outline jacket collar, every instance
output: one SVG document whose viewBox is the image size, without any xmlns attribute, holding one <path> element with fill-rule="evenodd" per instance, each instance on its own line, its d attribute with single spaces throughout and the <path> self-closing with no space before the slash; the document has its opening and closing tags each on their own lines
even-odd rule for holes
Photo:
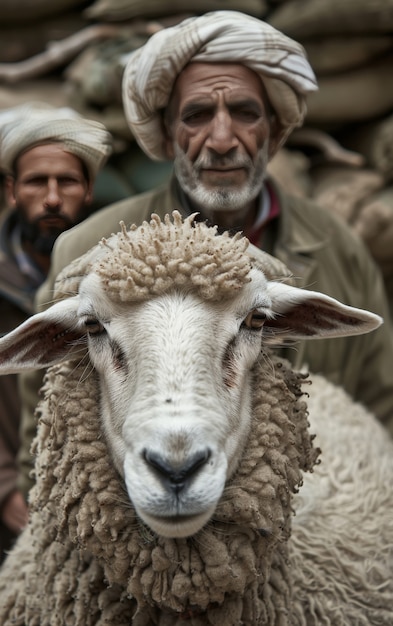
<svg viewBox="0 0 393 626">
<path fill-rule="evenodd" d="M 264 249 L 284 262 L 295 277 L 297 286 L 308 286 L 312 284 L 317 268 L 317 262 L 314 256 L 315 252 L 327 248 L 330 244 L 330 237 L 328 233 L 321 231 L 316 222 L 310 222 L 309 218 L 304 211 L 304 204 L 310 202 L 306 199 L 287 195 L 274 180 L 268 178 L 268 184 L 278 199 L 280 207 L 280 218 L 268 226 L 263 244 Z"/>
</svg>

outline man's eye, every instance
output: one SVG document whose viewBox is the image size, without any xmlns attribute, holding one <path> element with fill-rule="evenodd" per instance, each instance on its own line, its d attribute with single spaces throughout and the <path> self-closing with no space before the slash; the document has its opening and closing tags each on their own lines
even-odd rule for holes
<svg viewBox="0 0 393 626">
<path fill-rule="evenodd" d="M 254 122 L 259 119 L 260 116 L 256 113 L 256 111 L 248 109 L 240 109 L 233 113 L 234 116 L 243 121 Z"/>
<path fill-rule="evenodd" d="M 183 122 L 188 125 L 191 125 L 201 123 L 209 119 L 209 112 L 204 110 L 199 110 L 201 111 L 195 111 L 191 113 L 186 114 L 183 118 Z"/>
<path fill-rule="evenodd" d="M 59 179 L 59 183 L 62 184 L 78 184 L 79 181 L 74 178 L 70 177 L 63 177 Z"/>
<path fill-rule="evenodd" d="M 35 177 L 25 181 L 25 184 L 28 185 L 41 185 L 46 184 L 46 179 L 43 177 Z"/>
</svg>

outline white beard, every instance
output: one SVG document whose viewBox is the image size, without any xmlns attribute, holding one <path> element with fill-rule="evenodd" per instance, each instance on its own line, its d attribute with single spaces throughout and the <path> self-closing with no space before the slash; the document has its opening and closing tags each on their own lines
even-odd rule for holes
<svg viewBox="0 0 393 626">
<path fill-rule="evenodd" d="M 218 211 L 237 211 L 246 206 L 256 198 L 261 190 L 265 179 L 268 160 L 268 141 L 263 146 L 258 152 L 255 162 L 250 157 L 241 155 L 232 157 L 224 156 L 207 156 L 199 157 L 194 164 L 176 143 L 175 148 L 174 172 L 182 189 L 194 204 L 206 213 Z M 232 165 L 235 167 L 244 166 L 248 172 L 248 179 L 241 187 L 227 186 L 218 186 L 214 188 L 206 188 L 199 178 L 199 173 L 202 167 L 215 166 L 215 165 L 228 166 Z"/>
</svg>

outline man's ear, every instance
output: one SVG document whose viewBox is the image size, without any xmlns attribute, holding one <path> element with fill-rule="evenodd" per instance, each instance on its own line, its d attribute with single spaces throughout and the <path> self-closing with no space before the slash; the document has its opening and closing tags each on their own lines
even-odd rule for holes
<svg viewBox="0 0 393 626">
<path fill-rule="evenodd" d="M 165 152 L 166 155 L 169 160 L 174 160 L 175 157 L 174 144 L 170 129 L 164 121 L 163 122 L 163 137 L 164 135 L 163 144 Z"/>
<path fill-rule="evenodd" d="M 165 148 L 165 152 L 169 160 L 174 160 L 175 157 L 174 148 L 174 147 L 172 139 L 165 137 L 164 144 Z"/>
<path fill-rule="evenodd" d="M 88 182 L 88 186 L 85 198 L 85 204 L 89 206 L 92 204 L 94 196 L 94 182 L 96 181 L 92 181 L 91 178 Z"/>
<path fill-rule="evenodd" d="M 16 206 L 15 187 L 15 178 L 11 175 L 6 175 L 4 183 L 5 194 L 6 206 L 13 208 Z"/>
<path fill-rule="evenodd" d="M 166 155 L 169 160 L 174 160 L 175 156 L 173 137 L 171 125 L 171 119 L 172 115 L 168 108 L 171 105 L 168 105 L 167 109 L 162 112 L 161 122 L 163 138 L 163 148 Z"/>
<path fill-rule="evenodd" d="M 269 150 L 269 161 L 274 156 L 285 141 L 288 133 L 287 129 L 282 126 L 278 119 L 277 115 L 273 114 L 272 113 L 270 121 L 270 127 Z"/>
</svg>

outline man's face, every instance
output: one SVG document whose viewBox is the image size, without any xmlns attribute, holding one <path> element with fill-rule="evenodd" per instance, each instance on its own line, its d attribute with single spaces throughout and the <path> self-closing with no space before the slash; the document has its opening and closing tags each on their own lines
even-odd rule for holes
<svg viewBox="0 0 393 626">
<path fill-rule="evenodd" d="M 89 205 L 92 200 L 92 185 L 86 178 L 80 158 L 66 151 L 60 143 L 40 145 L 28 150 L 20 155 L 17 162 L 17 176 L 15 180 L 10 179 L 8 185 L 8 196 L 10 205 L 18 209 L 22 227 L 22 236 L 32 244 L 39 253 L 50 254 L 55 240 L 61 233 L 79 222 L 86 217 Z"/>
<path fill-rule="evenodd" d="M 168 108 L 168 133 L 167 148 L 169 156 L 173 158 L 176 175 L 183 189 L 195 204 L 203 209 L 204 213 L 231 212 L 241 217 L 246 215 L 262 187 L 268 161 L 276 146 L 275 140 L 271 137 L 271 121 L 261 80 L 253 71 L 239 64 L 225 64 L 191 63 L 182 71 L 175 85 Z"/>
</svg>

